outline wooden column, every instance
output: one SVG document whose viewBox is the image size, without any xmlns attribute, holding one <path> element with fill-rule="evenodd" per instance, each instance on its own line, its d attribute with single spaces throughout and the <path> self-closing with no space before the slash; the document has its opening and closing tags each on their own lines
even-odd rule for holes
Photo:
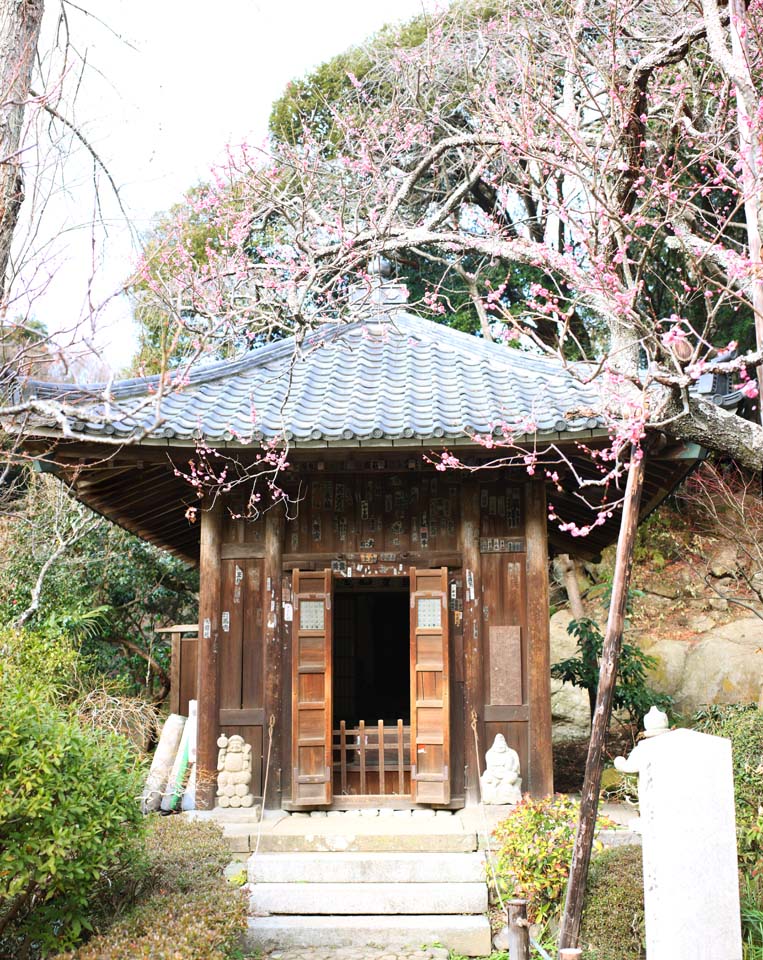
<svg viewBox="0 0 763 960">
<path fill-rule="evenodd" d="M 528 689 L 530 709 L 530 753 L 529 790 L 535 798 L 553 794 L 553 769 L 551 731 L 550 652 L 550 627 L 546 496 L 544 482 L 538 478 L 525 485 L 527 590 L 528 656 Z"/>
<path fill-rule="evenodd" d="M 200 551 L 199 631 L 198 641 L 197 688 L 198 711 L 196 804 L 198 809 L 213 809 L 216 791 L 217 743 L 219 724 L 219 692 L 218 663 L 221 593 L 221 554 L 223 507 L 218 497 L 212 505 L 205 505 L 201 512 Z"/>
<path fill-rule="evenodd" d="M 480 521 L 479 486 L 475 480 L 464 481 L 463 490 L 461 528 L 461 550 L 463 569 L 463 637 L 465 692 L 465 725 L 464 729 L 466 774 L 465 790 L 467 802 L 479 802 L 479 771 L 480 759 L 475 748 L 471 714 L 476 713 L 480 749 L 483 755 L 487 748 L 484 739 L 484 696 L 482 642 L 481 636 L 482 610 L 482 589 L 479 545 Z"/>
<path fill-rule="evenodd" d="M 282 563 L 285 522 L 284 508 L 280 505 L 273 505 L 265 515 L 264 566 L 265 588 L 265 609 L 263 613 L 265 663 L 264 692 L 265 726 L 263 733 L 263 784 L 268 760 L 270 718 L 275 717 L 266 794 L 263 800 L 267 808 L 276 808 L 280 805 L 279 787 L 282 758 L 282 745 L 290 745 L 291 738 L 284 733 L 282 712 L 285 655 L 284 646 L 288 641 L 287 632 L 282 627 Z"/>
</svg>

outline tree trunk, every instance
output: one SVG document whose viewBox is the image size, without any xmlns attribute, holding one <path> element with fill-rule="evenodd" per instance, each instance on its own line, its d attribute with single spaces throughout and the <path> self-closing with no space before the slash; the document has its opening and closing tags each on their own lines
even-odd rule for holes
<svg viewBox="0 0 763 960">
<path fill-rule="evenodd" d="M 644 476 L 644 457 L 641 453 L 638 460 L 634 450 L 629 472 L 617 549 L 612 594 L 606 633 L 603 645 L 597 696 L 585 773 L 577 834 L 575 841 L 559 942 L 560 948 L 577 947 L 584 896 L 594 836 L 601 780 L 603 749 L 611 714 L 618 667 L 627 597 L 630 578 Z"/>
<path fill-rule="evenodd" d="M 0 296 L 4 295 L 11 246 L 24 196 L 23 178 L 20 152 L 25 107 L 30 95 L 31 78 L 36 56 L 41 23 L 44 9 L 44 0 L 0 0 Z"/>
<path fill-rule="evenodd" d="M 558 559 L 559 567 L 568 599 L 570 612 L 574 620 L 579 620 L 585 618 L 585 611 L 583 606 L 578 578 L 578 564 L 575 558 L 567 554 L 561 554 Z"/>
</svg>

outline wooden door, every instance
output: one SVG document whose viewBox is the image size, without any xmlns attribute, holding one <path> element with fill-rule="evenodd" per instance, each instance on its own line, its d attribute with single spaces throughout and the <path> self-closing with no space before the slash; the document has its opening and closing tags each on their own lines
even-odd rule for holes
<svg viewBox="0 0 763 960">
<path fill-rule="evenodd" d="M 292 642 L 292 742 L 293 800 L 295 804 L 310 806 L 332 803 L 332 575 L 330 570 L 311 572 L 294 570 L 292 584 L 293 606 Z"/>
<path fill-rule="evenodd" d="M 411 569 L 411 616 L 410 627 L 411 649 L 411 793 L 413 802 L 437 804 L 449 803 L 450 798 L 449 756 L 450 752 L 450 699 L 448 607 L 447 600 L 448 576 L 446 567 L 430 570 Z"/>
</svg>

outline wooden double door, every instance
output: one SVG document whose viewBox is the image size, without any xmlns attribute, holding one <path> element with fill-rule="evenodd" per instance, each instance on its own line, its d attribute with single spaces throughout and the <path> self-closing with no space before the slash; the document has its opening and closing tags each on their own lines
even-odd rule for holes
<svg viewBox="0 0 763 960">
<path fill-rule="evenodd" d="M 332 655 L 334 573 L 327 569 L 322 571 L 294 571 L 292 585 L 293 614 L 292 629 L 292 761 L 293 804 L 306 807 L 330 805 L 333 799 L 333 708 Z M 450 717 L 451 712 L 450 651 L 447 568 L 423 570 L 412 568 L 409 573 L 410 587 L 410 797 L 413 802 L 438 805 L 447 804 L 451 798 L 451 740 Z"/>
</svg>

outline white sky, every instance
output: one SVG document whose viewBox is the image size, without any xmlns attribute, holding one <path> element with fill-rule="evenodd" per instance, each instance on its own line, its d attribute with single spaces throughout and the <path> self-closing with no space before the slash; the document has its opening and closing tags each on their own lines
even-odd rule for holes
<svg viewBox="0 0 763 960">
<path fill-rule="evenodd" d="M 204 177 L 228 144 L 263 141 L 271 105 L 289 81 L 389 23 L 406 19 L 434 5 L 428 0 L 385 0 L 384 5 L 361 0 L 279 0 L 136 0 L 76 0 L 79 5 L 96 16 L 86 16 L 67 3 L 71 42 L 87 61 L 72 116 L 104 160 L 122 192 L 122 200 L 137 231 L 148 230 L 153 215 L 180 199 L 184 191 Z M 63 182 L 51 197 L 32 247 L 34 273 L 27 268 L 24 285 L 44 283 L 45 291 L 34 300 L 31 313 L 52 331 L 69 330 L 79 318 L 94 316 L 91 306 L 107 300 L 127 277 L 137 250 L 121 214 L 101 176 L 101 197 L 109 234 L 102 246 L 90 229 L 94 201 L 92 161 L 81 147 L 63 157 Z M 112 299 L 93 321 L 95 339 L 116 369 L 128 364 L 136 342 L 128 303 L 124 297 Z M 44 46 L 54 35 L 60 9 L 57 0 L 48 0 Z M 94 255 L 101 261 L 88 301 L 88 280 Z M 30 223 L 34 201 L 28 198 L 25 208 Z M 71 85 L 77 78 L 73 68 L 66 81 Z"/>
</svg>

